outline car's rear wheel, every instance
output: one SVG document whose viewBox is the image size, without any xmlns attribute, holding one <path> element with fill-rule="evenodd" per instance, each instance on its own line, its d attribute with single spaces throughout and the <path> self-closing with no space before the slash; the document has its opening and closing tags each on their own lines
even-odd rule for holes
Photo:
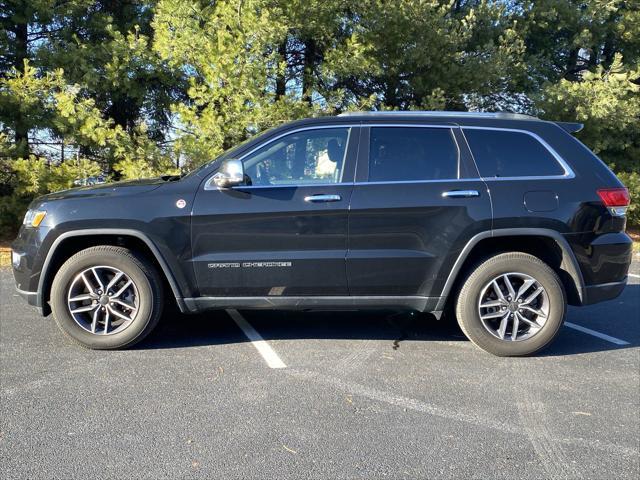
<svg viewBox="0 0 640 480">
<path fill-rule="evenodd" d="M 94 349 L 116 349 L 131 346 L 144 338 L 157 325 L 162 309 L 162 283 L 153 265 L 144 258 L 137 256 L 126 248 L 110 246 L 95 246 L 79 252 L 64 263 L 54 278 L 50 298 L 53 315 L 60 329 L 75 341 L 86 347 Z"/>
<path fill-rule="evenodd" d="M 566 309 L 566 297 L 562 283 L 555 271 L 539 258 L 522 252 L 511 252 L 497 255 L 479 264 L 471 273 L 460 289 L 456 304 L 456 316 L 463 331 L 471 341 L 484 350 L 497 356 L 519 356 L 533 353 L 547 346 L 556 336 L 563 323 Z"/>
</svg>

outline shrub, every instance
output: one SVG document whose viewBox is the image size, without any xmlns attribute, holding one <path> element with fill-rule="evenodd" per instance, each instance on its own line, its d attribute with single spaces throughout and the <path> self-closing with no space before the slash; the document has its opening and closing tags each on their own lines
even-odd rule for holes
<svg viewBox="0 0 640 480">
<path fill-rule="evenodd" d="M 640 228 L 640 173 L 636 172 L 619 172 L 617 175 L 619 179 L 623 182 L 628 189 L 631 197 L 631 204 L 627 213 L 628 221 L 628 225 L 636 229 Z"/>
</svg>

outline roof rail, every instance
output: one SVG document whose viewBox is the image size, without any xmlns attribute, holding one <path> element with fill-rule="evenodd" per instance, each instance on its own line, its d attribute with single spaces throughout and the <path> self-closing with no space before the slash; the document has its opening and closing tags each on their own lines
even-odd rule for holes
<svg viewBox="0 0 640 480">
<path fill-rule="evenodd" d="M 447 111 L 355 111 L 353 112 L 345 112 L 337 115 L 341 117 L 348 116 L 414 116 L 437 117 L 467 117 L 486 118 L 509 119 L 532 120 L 540 120 L 536 117 L 524 114 L 507 112 L 469 112 Z"/>
</svg>

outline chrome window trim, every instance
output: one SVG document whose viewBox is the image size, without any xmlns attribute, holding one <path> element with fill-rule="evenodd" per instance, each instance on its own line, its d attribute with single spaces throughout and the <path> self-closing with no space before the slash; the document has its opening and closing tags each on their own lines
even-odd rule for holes
<svg viewBox="0 0 640 480">
<path fill-rule="evenodd" d="M 356 186 L 371 185 L 382 185 L 405 184 L 418 184 L 439 183 L 462 182 L 477 182 L 481 180 L 480 178 L 452 178 L 448 179 L 443 179 L 421 180 L 408 180 L 386 181 L 376 181 L 356 182 L 352 184 Z"/>
<path fill-rule="evenodd" d="M 526 176 L 504 177 L 485 177 L 480 174 L 479 178 L 486 182 L 513 180 L 538 180 L 561 179 L 571 179 L 576 177 L 575 173 L 562 157 L 540 136 L 533 132 L 526 130 L 502 127 L 467 126 L 461 126 L 464 136 L 464 130 L 468 129 L 477 130 L 504 131 L 514 132 L 529 135 L 539 142 L 554 158 L 565 172 L 563 175 L 546 175 Z M 465 135 L 465 140 L 473 158 L 475 164 L 475 157 L 473 157 L 473 151 L 470 146 L 468 140 Z M 476 162 L 476 167 L 479 173 L 479 169 Z"/>
<path fill-rule="evenodd" d="M 350 139 L 352 128 L 383 127 L 402 127 L 425 128 L 446 128 L 451 130 L 462 127 L 456 124 L 422 124 L 412 123 L 408 124 L 402 123 L 367 123 L 363 124 L 359 123 L 352 123 L 325 125 L 314 125 L 300 128 L 285 132 L 254 148 L 237 159 L 242 160 L 256 151 L 285 136 L 303 131 L 320 129 L 343 128 L 349 128 L 349 136 L 347 140 L 347 146 Z M 323 187 L 329 187 L 374 184 L 420 183 L 443 182 L 466 180 L 478 180 L 476 179 L 465 179 L 455 178 L 453 179 L 423 180 L 411 181 L 359 182 L 348 182 L 317 184 L 303 184 L 235 186 L 230 188 L 243 191 L 255 189 L 276 188 Z M 212 184 L 213 178 L 212 174 L 204 184 L 204 191 L 220 190 L 215 184 Z M 452 131 L 452 137 L 458 151 L 458 175 L 459 175 L 461 151 L 456 138 Z"/>
<path fill-rule="evenodd" d="M 281 138 L 293 134 L 304 131 L 326 129 L 331 129 L 342 128 L 348 130 L 348 134 L 343 161 L 346 158 L 349 142 L 351 138 L 352 128 L 357 128 L 361 126 L 358 122 L 351 124 L 315 125 L 313 126 L 303 127 L 285 132 L 257 146 L 237 159 L 244 162 L 244 159 L 262 148 L 267 146 Z M 252 186 L 252 185 L 231 187 L 231 189 L 242 189 L 240 190 L 267 188 L 285 188 L 307 186 L 325 186 L 329 185 L 333 186 L 351 184 L 354 182 L 337 182 L 326 184 L 303 184 L 263 185 Z M 204 187 L 204 191 L 219 190 L 213 181 L 214 174 L 205 181 Z"/>
<path fill-rule="evenodd" d="M 354 185 L 354 182 L 341 182 L 339 183 L 320 183 L 298 184 L 267 185 L 259 185 L 235 186 L 230 188 L 232 189 L 242 191 L 252 189 L 263 189 L 286 188 L 291 188 L 314 187 L 329 187 L 346 186 L 350 186 Z"/>
<path fill-rule="evenodd" d="M 231 187 L 234 189 L 243 190 L 247 189 L 284 188 L 298 188 L 311 186 L 316 187 L 356 186 L 371 185 L 404 184 L 417 184 L 436 183 L 459 182 L 477 182 L 482 179 L 475 177 L 477 178 L 454 178 L 446 179 L 424 180 L 389 181 L 376 181 L 372 182 L 366 181 L 319 184 L 298 184 L 278 185 L 256 186 L 241 186 Z"/>
</svg>

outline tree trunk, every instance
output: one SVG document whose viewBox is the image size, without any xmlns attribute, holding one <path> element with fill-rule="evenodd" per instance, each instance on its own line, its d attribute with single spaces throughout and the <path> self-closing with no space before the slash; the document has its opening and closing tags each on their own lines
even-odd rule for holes
<svg viewBox="0 0 640 480">
<path fill-rule="evenodd" d="M 286 36 L 285 38 L 278 47 L 278 51 L 279 61 L 285 63 L 285 67 L 283 71 L 278 70 L 276 81 L 276 100 L 281 98 L 285 96 L 286 92 L 287 58 L 287 40 Z"/>
<path fill-rule="evenodd" d="M 313 77 L 314 73 L 317 50 L 315 41 L 311 39 L 304 40 L 305 47 L 303 76 L 302 83 L 302 99 L 312 105 L 312 96 L 314 83 L 314 79 Z"/>
<path fill-rule="evenodd" d="M 28 57 L 28 26 L 25 19 L 25 23 L 16 23 L 13 29 L 15 36 L 15 40 L 14 44 L 15 52 L 13 65 L 18 72 L 24 73 L 24 62 Z M 18 108 L 15 115 L 14 132 L 14 138 L 16 146 L 16 156 L 27 157 L 30 153 L 28 133 L 29 129 L 28 121 Z"/>
<path fill-rule="evenodd" d="M 578 61 L 579 49 L 575 47 L 570 53 L 568 58 L 564 76 L 565 79 L 571 81 L 576 81 L 580 79 L 578 72 L 578 67 L 577 65 Z"/>
</svg>

